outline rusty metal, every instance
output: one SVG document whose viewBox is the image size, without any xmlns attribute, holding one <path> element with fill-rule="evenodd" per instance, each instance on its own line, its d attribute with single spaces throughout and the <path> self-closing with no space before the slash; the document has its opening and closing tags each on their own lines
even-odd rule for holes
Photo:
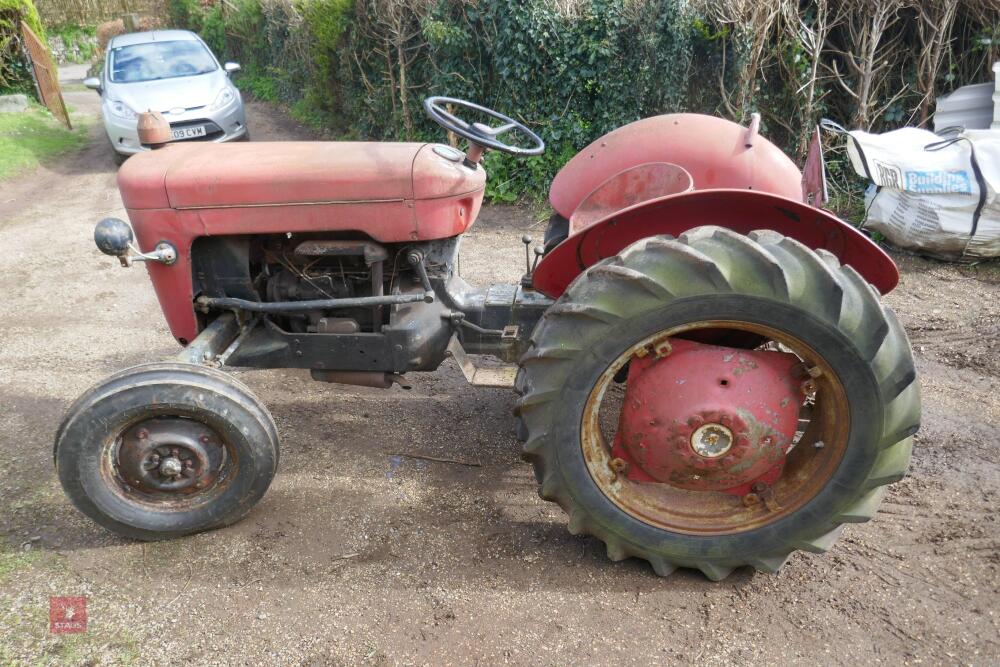
<svg viewBox="0 0 1000 667">
<path fill-rule="evenodd" d="M 138 114 L 137 127 L 137 133 L 140 144 L 154 149 L 162 147 L 173 140 L 169 122 L 165 118 L 159 111 L 148 110 Z"/>
<path fill-rule="evenodd" d="M 462 346 L 456 334 L 452 336 L 447 347 L 448 354 L 455 359 L 467 381 L 474 386 L 513 388 L 517 372 L 517 366 L 511 365 L 488 367 L 479 367 L 472 362 Z"/>
<path fill-rule="evenodd" d="M 111 472 L 119 487 L 127 493 L 137 492 L 147 499 L 160 500 L 177 500 L 207 490 L 223 478 L 227 465 L 231 459 L 225 442 L 213 428 L 194 420 L 178 417 L 155 417 L 135 424 L 123 432 L 113 457 Z"/>
<path fill-rule="evenodd" d="M 653 345 L 656 355 L 632 360 L 612 455 L 631 463 L 629 479 L 639 482 L 660 482 L 692 490 L 726 491 L 742 496 L 749 490 L 743 487 L 780 467 L 793 442 L 801 400 L 793 371 L 801 362 L 796 355 L 780 352 L 736 349 L 675 338 L 671 346 L 664 338 Z"/>
<path fill-rule="evenodd" d="M 24 45 L 31 63 L 35 81 L 41 101 L 58 120 L 65 124 L 67 128 L 72 129 L 72 125 L 61 92 L 58 75 L 58 71 L 52 61 L 51 54 L 45 45 L 23 20 L 20 25 Z"/>
<path fill-rule="evenodd" d="M 609 466 L 613 472 L 614 472 L 618 475 L 622 475 L 627 473 L 630 466 L 626 461 L 620 458 L 614 458 L 609 461 Z"/>
<path fill-rule="evenodd" d="M 824 488 L 843 458 L 850 427 L 845 390 L 829 364 L 810 347 L 787 333 L 764 325 L 724 320 L 713 320 L 693 323 L 663 331 L 640 341 L 623 352 L 602 374 L 591 391 L 585 404 L 581 427 L 581 446 L 591 477 L 603 493 L 623 511 L 643 522 L 673 532 L 697 535 L 720 535 L 744 532 L 778 520 L 798 510 Z M 744 493 L 728 493 L 723 490 L 694 490 L 676 485 L 673 481 L 635 480 L 636 465 L 629 466 L 626 474 L 619 474 L 612 462 L 617 458 L 628 461 L 612 449 L 621 427 L 621 410 L 610 395 L 614 377 L 625 365 L 653 359 L 649 352 L 660 341 L 670 337 L 675 353 L 660 363 L 669 365 L 678 351 L 678 335 L 706 329 L 727 329 L 756 334 L 782 345 L 800 360 L 823 371 L 815 380 L 817 387 L 815 402 L 799 411 L 798 417 L 809 416 L 803 433 L 795 438 L 782 463 L 742 488 Z M 720 424 L 738 435 L 734 448 L 740 447 L 739 434 L 743 431 L 731 414 L 697 415 L 678 428 L 690 428 L 690 435 L 705 424 Z M 805 401 L 798 392 L 798 382 L 788 383 L 797 401 Z M 759 432 L 760 440 L 771 436 L 773 447 L 779 442 L 775 433 Z M 670 395 L 674 387 L 661 387 L 663 393 Z M 760 484 L 761 492 L 752 490 L 753 483 Z M 726 461 L 728 453 L 714 460 Z M 788 366 L 789 373 L 798 360 Z M 685 446 L 691 451 L 689 439 Z"/>
<path fill-rule="evenodd" d="M 363 256 L 365 263 L 369 266 L 377 262 L 382 262 L 388 258 L 388 251 L 383 245 L 369 241 L 359 240 L 308 240 L 297 245 L 294 250 L 294 254 L 303 256 L 320 257 Z"/>
<path fill-rule="evenodd" d="M 236 317 L 233 313 L 223 313 L 216 318 L 193 340 L 176 356 L 176 360 L 184 363 L 213 365 L 217 357 L 226 351 L 232 342 L 236 341 L 240 333 L 240 327 Z"/>
<path fill-rule="evenodd" d="M 405 388 L 409 388 L 404 382 L 402 375 L 396 373 L 367 371 L 341 371 L 317 369 L 313 369 L 310 374 L 313 380 L 325 382 L 359 386 L 366 386 L 378 388 L 388 388 L 395 384 L 399 384 Z"/>
</svg>

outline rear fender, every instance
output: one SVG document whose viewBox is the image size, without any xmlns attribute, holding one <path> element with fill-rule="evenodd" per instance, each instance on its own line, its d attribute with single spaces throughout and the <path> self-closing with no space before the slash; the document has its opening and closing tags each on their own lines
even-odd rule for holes
<svg viewBox="0 0 1000 667">
<path fill-rule="evenodd" d="M 756 230 L 771 230 L 796 240 L 814 250 L 823 249 L 835 255 L 844 264 L 850 265 L 883 295 L 897 286 L 899 275 L 895 263 L 881 248 L 855 228 L 828 212 L 792 199 L 760 191 L 719 189 L 686 192 L 653 199 L 612 213 L 572 235 L 545 255 L 533 274 L 535 289 L 552 298 L 558 298 L 575 278 L 587 268 L 641 239 L 658 235 L 678 236 L 692 228 L 709 225 L 724 227 L 743 234 Z"/>
<path fill-rule="evenodd" d="M 552 180 L 549 196 L 553 209 L 569 220 L 584 200 L 609 179 L 638 165 L 653 163 L 669 163 L 683 168 L 691 178 L 691 188 L 695 190 L 724 189 L 745 189 L 768 192 L 797 200 L 802 200 L 801 173 L 793 162 L 775 145 L 757 133 L 757 122 L 746 128 L 725 119 L 706 115 L 681 113 L 649 117 L 623 126 L 601 137 L 583 149 L 566 164 Z M 633 204 L 623 196 L 620 208 Z"/>
</svg>

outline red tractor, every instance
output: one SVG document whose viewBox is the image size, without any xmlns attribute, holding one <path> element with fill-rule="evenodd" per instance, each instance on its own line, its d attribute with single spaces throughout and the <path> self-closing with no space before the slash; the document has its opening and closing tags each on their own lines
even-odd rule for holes
<svg viewBox="0 0 1000 667">
<path fill-rule="evenodd" d="M 517 392 L 516 429 L 544 497 L 567 511 L 570 531 L 602 539 L 610 559 L 643 558 L 662 576 L 687 566 L 717 581 L 744 564 L 775 573 L 795 549 L 819 553 L 828 550 L 846 523 L 869 521 L 891 483 L 904 476 L 921 413 L 910 344 L 895 316 L 879 301 L 899 280 L 893 261 L 858 230 L 804 200 L 801 173 L 779 149 L 749 128 L 708 116 L 680 114 L 647 118 L 613 131 L 581 151 L 555 177 L 549 193 L 554 212 L 544 244 L 518 284 L 473 288 L 457 272 L 461 238 L 480 212 L 486 175 L 480 161 L 485 149 L 537 156 L 544 141 L 517 120 L 462 100 L 437 97 L 424 103 L 430 118 L 469 143 L 465 153 L 448 145 L 416 143 L 326 143 L 170 144 L 166 122 L 150 113 L 139 120 L 144 143 L 156 149 L 130 159 L 119 173 L 119 188 L 131 222 L 103 219 L 94 233 L 98 248 L 127 264 L 144 260 L 172 334 L 184 349 L 175 360 L 126 369 L 89 390 L 71 406 L 55 438 L 55 461 L 64 490 L 79 510 L 117 534 L 144 540 L 174 537 L 235 523 L 265 494 L 278 465 L 278 433 L 267 410 L 245 385 L 219 370 L 230 367 L 310 369 L 314 380 L 388 388 L 409 372 L 434 370 L 451 355 L 472 384 L 511 387 Z M 493 355 L 509 365 L 478 367 L 471 355 Z"/>
</svg>

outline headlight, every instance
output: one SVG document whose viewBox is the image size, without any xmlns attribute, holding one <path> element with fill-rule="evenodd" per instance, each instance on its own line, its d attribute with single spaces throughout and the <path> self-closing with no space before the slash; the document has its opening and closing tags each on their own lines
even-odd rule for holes
<svg viewBox="0 0 1000 667">
<path fill-rule="evenodd" d="M 129 106 L 122 102 L 118 101 L 112 101 L 108 103 L 108 110 L 116 117 L 126 120 L 137 120 L 137 114 Z"/>
<path fill-rule="evenodd" d="M 231 86 L 227 86 L 220 92 L 214 102 L 210 105 L 209 109 L 213 111 L 224 108 L 233 103 L 237 97 L 235 91 Z"/>
</svg>

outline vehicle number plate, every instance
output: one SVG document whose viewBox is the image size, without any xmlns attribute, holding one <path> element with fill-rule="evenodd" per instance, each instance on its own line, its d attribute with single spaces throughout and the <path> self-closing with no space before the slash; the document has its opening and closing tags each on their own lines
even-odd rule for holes
<svg viewBox="0 0 1000 667">
<path fill-rule="evenodd" d="M 202 126 L 195 127 L 172 129 L 172 138 L 175 140 L 182 140 L 205 136 L 206 134 L 206 128 Z"/>
</svg>

